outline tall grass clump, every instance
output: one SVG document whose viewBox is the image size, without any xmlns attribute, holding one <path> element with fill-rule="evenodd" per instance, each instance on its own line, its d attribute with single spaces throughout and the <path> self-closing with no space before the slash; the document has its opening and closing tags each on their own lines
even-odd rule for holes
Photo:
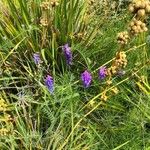
<svg viewBox="0 0 150 150">
<path fill-rule="evenodd" d="M 0 149 L 13 150 L 19 149 L 32 150 L 55 150 L 70 149 L 74 150 L 89 149 L 100 150 L 98 149 L 110 150 L 125 149 L 142 150 L 140 149 L 148 150 L 150 147 L 150 115 L 149 111 L 150 103 L 150 79 L 149 26 L 150 3 L 149 0 L 134 0 L 130 2 L 124 1 L 92 0 L 1 0 L 0 17 Z"/>
</svg>

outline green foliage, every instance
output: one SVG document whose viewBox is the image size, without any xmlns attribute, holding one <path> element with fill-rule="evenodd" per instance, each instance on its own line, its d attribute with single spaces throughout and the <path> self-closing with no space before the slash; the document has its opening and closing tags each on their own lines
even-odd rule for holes
<svg viewBox="0 0 150 150">
<path fill-rule="evenodd" d="M 88 0 L 60 0 L 58 6 L 53 7 L 49 3 L 50 9 L 44 10 L 41 8 L 42 0 L 1 0 L 0 17 L 0 149 L 9 150 L 18 150 L 16 149 L 27 150 L 59 150 L 63 149 L 70 150 L 79 150 L 83 149 L 104 150 L 124 150 L 128 149 L 133 150 L 150 149 L 150 114 L 149 110 L 150 104 L 150 94 L 149 45 L 146 43 L 147 33 L 144 33 L 130 40 L 129 44 L 124 48 L 128 57 L 128 64 L 125 75 L 121 77 L 115 76 L 112 77 L 113 84 L 107 87 L 107 83 L 97 80 L 97 71 L 100 66 L 105 65 L 109 66 L 113 59 L 117 49 L 122 50 L 123 48 L 118 46 L 116 40 L 117 33 L 126 29 L 131 16 L 126 11 L 119 3 L 118 7 L 113 9 L 101 1 L 95 1 L 95 3 L 90 5 Z M 89 89 L 84 89 L 81 84 L 80 79 L 80 73 L 87 68 L 92 71 L 94 81 Z M 73 64 L 70 68 L 65 63 L 61 48 L 66 43 L 70 44 L 73 55 Z M 55 91 L 52 96 L 44 84 L 44 79 L 47 74 L 51 74 L 55 82 Z M 32 57 L 34 52 L 39 52 L 43 62 L 39 66 L 35 65 Z M 101 98 L 105 85 L 109 96 L 107 102 L 102 101 Z M 116 86 L 119 90 L 119 94 L 115 95 L 111 90 Z M 40 19 L 46 17 L 48 24 L 43 26 Z"/>
</svg>

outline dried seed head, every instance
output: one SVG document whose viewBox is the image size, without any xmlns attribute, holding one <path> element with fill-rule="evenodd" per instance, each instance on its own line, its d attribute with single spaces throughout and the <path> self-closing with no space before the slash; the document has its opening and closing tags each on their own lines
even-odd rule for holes
<svg viewBox="0 0 150 150">
<path fill-rule="evenodd" d="M 147 13 L 150 13 L 150 5 L 147 5 L 145 9 Z"/>
<path fill-rule="evenodd" d="M 134 26 L 134 21 L 131 21 L 130 26 Z"/>
<path fill-rule="evenodd" d="M 48 2 L 42 2 L 40 6 L 43 10 L 47 10 L 50 9 L 50 3 Z"/>
<path fill-rule="evenodd" d="M 93 5 L 95 2 L 95 0 L 89 0 L 88 3 L 89 5 Z"/>
<path fill-rule="evenodd" d="M 127 31 L 122 32 L 118 33 L 117 38 L 118 43 L 123 44 L 123 45 L 128 43 L 129 37 L 129 35 Z"/>
<path fill-rule="evenodd" d="M 101 99 L 105 101 L 108 99 L 108 95 L 107 97 L 106 92 L 103 92 L 101 96 Z"/>
<path fill-rule="evenodd" d="M 145 9 L 146 5 L 146 3 L 145 2 L 141 2 L 140 8 Z"/>
<path fill-rule="evenodd" d="M 149 30 L 147 29 L 149 28 L 145 27 L 142 29 L 146 32 Z"/>
<path fill-rule="evenodd" d="M 126 55 L 124 51 L 121 51 L 116 53 L 116 57 L 113 63 L 111 69 L 112 67 L 111 71 L 113 71 L 111 72 L 115 74 L 117 71 L 123 67 L 126 67 L 127 63 Z"/>
<path fill-rule="evenodd" d="M 0 135 L 3 136 L 7 135 L 9 131 L 7 130 L 9 129 L 3 128 L 1 129 L 0 130 Z"/>
<path fill-rule="evenodd" d="M 147 14 L 145 13 L 149 13 L 150 11 L 150 4 L 149 0 L 133 0 L 129 6 L 129 10 L 132 14 L 133 13 L 138 17 L 143 17 Z"/>
<path fill-rule="evenodd" d="M 112 75 L 111 70 L 111 68 L 108 68 L 106 72 L 106 75 L 111 76 Z"/>
<path fill-rule="evenodd" d="M 129 5 L 129 10 L 132 14 L 135 10 L 133 5 Z"/>
<path fill-rule="evenodd" d="M 140 26 L 142 23 L 142 21 L 138 20 L 136 21 L 136 25 Z"/>
<path fill-rule="evenodd" d="M 145 13 L 145 9 L 141 9 L 139 10 L 138 10 L 137 14 L 140 18 L 141 17 L 145 16 L 146 12 Z"/>
<path fill-rule="evenodd" d="M 110 68 L 110 72 L 112 76 L 113 75 L 117 73 L 117 66 L 113 64 Z"/>
<path fill-rule="evenodd" d="M 145 30 L 146 26 L 147 25 L 143 22 L 139 20 L 135 19 L 133 19 L 129 25 L 129 30 L 132 34 L 137 35 L 139 33 L 145 32 L 148 30 Z"/>
<path fill-rule="evenodd" d="M 41 18 L 40 23 L 42 26 L 47 27 L 48 25 L 48 20 L 45 18 Z"/>
<path fill-rule="evenodd" d="M 116 87 L 112 88 L 111 90 L 114 94 L 118 94 L 119 92 L 118 88 Z"/>
<path fill-rule="evenodd" d="M 113 83 L 111 82 L 113 81 L 109 80 L 105 82 L 108 84 L 106 85 L 111 85 Z"/>
<path fill-rule="evenodd" d="M 60 3 L 56 0 L 52 0 L 54 1 L 51 1 L 51 6 L 54 7 L 58 6 L 59 4 Z"/>
<path fill-rule="evenodd" d="M 2 98 L 0 98 L 0 111 L 6 111 L 8 106 Z"/>
<path fill-rule="evenodd" d="M 139 9 L 142 3 L 141 1 L 137 1 L 134 6 L 136 8 L 134 9 Z"/>
</svg>

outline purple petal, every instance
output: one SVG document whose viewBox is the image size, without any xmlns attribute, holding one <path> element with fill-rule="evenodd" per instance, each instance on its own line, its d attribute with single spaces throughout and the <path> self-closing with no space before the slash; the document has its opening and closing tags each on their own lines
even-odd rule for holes
<svg viewBox="0 0 150 150">
<path fill-rule="evenodd" d="M 91 73 L 89 73 L 86 69 L 81 75 L 81 79 L 83 83 L 83 85 L 86 89 L 87 88 L 90 86 L 92 79 Z"/>
<path fill-rule="evenodd" d="M 99 70 L 99 79 L 103 80 L 106 76 L 107 74 L 107 70 L 105 65 L 103 68 L 102 66 Z"/>
<path fill-rule="evenodd" d="M 45 80 L 45 84 L 50 92 L 52 95 L 54 91 L 54 83 L 53 78 L 49 75 L 48 74 Z"/>
<path fill-rule="evenodd" d="M 41 63 L 40 54 L 38 53 L 34 53 L 33 55 L 33 59 L 36 65 L 39 65 Z"/>
</svg>

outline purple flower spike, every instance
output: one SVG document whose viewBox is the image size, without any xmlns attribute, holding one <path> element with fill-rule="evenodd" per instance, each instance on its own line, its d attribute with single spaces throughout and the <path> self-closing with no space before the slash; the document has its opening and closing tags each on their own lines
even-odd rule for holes
<svg viewBox="0 0 150 150">
<path fill-rule="evenodd" d="M 34 53 L 33 56 L 34 61 L 36 65 L 38 65 L 42 62 L 41 61 L 39 53 Z"/>
<path fill-rule="evenodd" d="M 72 65 L 72 54 L 71 49 L 68 44 L 65 44 L 62 48 L 63 51 L 66 58 L 66 61 L 68 65 Z"/>
<path fill-rule="evenodd" d="M 89 73 L 86 69 L 81 75 L 81 79 L 85 88 L 88 88 L 90 86 L 92 79 L 91 73 Z"/>
<path fill-rule="evenodd" d="M 103 80 L 106 76 L 107 74 L 107 70 L 105 65 L 103 68 L 102 66 L 99 70 L 99 79 Z"/>
<path fill-rule="evenodd" d="M 47 87 L 50 93 L 53 94 L 54 90 L 54 83 L 53 78 L 49 75 L 48 74 L 45 80 L 45 84 Z"/>
</svg>

